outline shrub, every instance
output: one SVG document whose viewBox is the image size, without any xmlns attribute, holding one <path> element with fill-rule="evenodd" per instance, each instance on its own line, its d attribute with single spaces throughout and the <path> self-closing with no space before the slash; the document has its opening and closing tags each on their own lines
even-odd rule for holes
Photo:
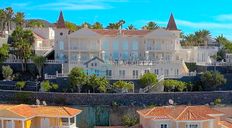
<svg viewBox="0 0 232 128">
<path fill-rule="evenodd" d="M 41 90 L 47 92 L 53 89 L 55 90 L 59 88 L 58 84 L 51 83 L 47 80 L 46 80 L 42 82 L 41 85 Z"/>
<path fill-rule="evenodd" d="M 25 81 L 19 81 L 16 83 L 16 87 L 20 89 L 20 90 L 25 87 L 26 83 Z"/>
<path fill-rule="evenodd" d="M 11 77 L 13 73 L 13 71 L 10 66 L 2 66 L 2 71 L 3 77 L 7 80 L 11 79 Z"/>
<path fill-rule="evenodd" d="M 165 80 L 164 83 L 164 91 L 168 92 L 172 92 L 179 91 L 181 92 L 187 89 L 188 85 L 186 82 L 184 82 L 176 80 Z"/>
<path fill-rule="evenodd" d="M 146 73 L 140 78 L 140 82 L 144 87 L 148 86 L 152 86 L 156 84 L 157 84 L 158 80 L 157 79 L 157 75 L 152 73 Z"/>
<path fill-rule="evenodd" d="M 214 105 L 220 105 L 222 103 L 221 98 L 218 98 L 214 100 Z"/>
<path fill-rule="evenodd" d="M 136 125 L 139 121 L 138 117 L 134 114 L 127 114 L 122 117 L 122 122 L 124 126 L 128 126 L 128 127 Z"/>
</svg>

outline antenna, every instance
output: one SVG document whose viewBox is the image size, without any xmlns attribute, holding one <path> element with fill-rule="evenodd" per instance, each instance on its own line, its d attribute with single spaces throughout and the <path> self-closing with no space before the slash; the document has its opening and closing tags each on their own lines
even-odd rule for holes
<svg viewBox="0 0 232 128">
<path fill-rule="evenodd" d="M 38 99 L 36 99 L 36 105 L 40 105 L 40 100 Z"/>
<path fill-rule="evenodd" d="M 42 102 L 44 106 L 48 106 L 47 105 L 46 101 L 44 101 Z"/>
<path fill-rule="evenodd" d="M 168 100 L 170 101 L 168 101 L 170 105 L 173 105 L 174 103 L 175 102 L 171 99 Z"/>
</svg>

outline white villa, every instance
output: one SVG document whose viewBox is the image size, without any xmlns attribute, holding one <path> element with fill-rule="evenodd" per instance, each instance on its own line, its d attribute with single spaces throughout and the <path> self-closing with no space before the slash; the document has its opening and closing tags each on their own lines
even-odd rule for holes
<svg viewBox="0 0 232 128">
<path fill-rule="evenodd" d="M 180 35 L 181 31 L 177 29 L 176 23 L 172 14 L 171 15 L 166 29 L 161 28 L 154 30 L 121 30 L 99 29 L 98 30 L 90 29 L 86 26 L 79 30 L 72 33 L 66 28 L 62 12 L 61 11 L 55 30 L 55 42 L 54 46 L 55 52 L 55 60 L 63 63 L 63 73 L 69 73 L 73 67 L 81 67 L 85 70 L 87 74 L 95 74 L 99 76 L 105 76 L 109 79 L 126 79 L 128 80 L 137 79 L 146 72 L 151 72 L 158 75 L 162 75 L 166 78 L 178 78 L 190 74 L 188 69 L 185 64 L 185 62 L 195 62 L 199 64 L 203 64 L 212 63 L 210 56 L 217 54 L 218 47 L 210 46 L 212 47 L 206 46 L 196 47 L 182 48 L 180 42 Z"/>
</svg>

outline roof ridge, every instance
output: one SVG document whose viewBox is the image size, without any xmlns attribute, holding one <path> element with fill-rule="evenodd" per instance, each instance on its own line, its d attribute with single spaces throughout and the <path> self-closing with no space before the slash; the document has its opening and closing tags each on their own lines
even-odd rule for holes
<svg viewBox="0 0 232 128">
<path fill-rule="evenodd" d="M 11 111 L 9 112 L 15 113 L 15 114 L 25 118 L 26 117 L 18 113 L 11 110 L 11 109 L 21 106 L 26 105 L 24 106 L 28 106 L 30 105 L 20 104 L 19 105 L 15 105 L 5 109 L 6 110 Z M 4 109 L 3 108 L 3 110 L 4 110 Z"/>
<path fill-rule="evenodd" d="M 152 109 L 145 114 L 145 116 L 149 115 L 150 113 L 151 112 L 157 108 L 158 107 L 153 107 Z"/>
<path fill-rule="evenodd" d="M 187 107 L 175 118 L 178 119 L 189 107 L 190 106 L 185 106 Z"/>
<path fill-rule="evenodd" d="M 70 117 L 71 115 L 72 114 L 67 111 L 69 110 L 66 110 L 66 107 L 62 107 L 68 114 Z"/>
</svg>

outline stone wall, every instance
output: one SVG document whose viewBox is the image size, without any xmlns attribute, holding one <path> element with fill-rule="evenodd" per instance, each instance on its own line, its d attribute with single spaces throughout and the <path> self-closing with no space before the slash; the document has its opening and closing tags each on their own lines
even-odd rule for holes
<svg viewBox="0 0 232 128">
<path fill-rule="evenodd" d="M 87 106 L 96 105 L 109 105 L 116 104 L 128 106 L 129 105 L 141 106 L 148 105 L 167 105 L 169 99 L 173 99 L 176 104 L 184 104 L 199 105 L 208 104 L 212 102 L 216 99 L 219 98 L 221 99 L 223 104 L 231 104 L 232 102 L 232 91 L 205 92 L 195 92 L 173 93 L 163 93 L 141 94 L 105 94 L 88 94 L 66 93 L 54 93 L 30 92 L 10 91 L 6 91 L 0 90 L 0 101 L 2 102 L 17 103 L 31 103 L 35 104 L 35 99 L 37 98 L 42 101 L 46 101 L 49 104 L 64 105 L 62 104 L 69 105 L 89 105 Z"/>
</svg>

